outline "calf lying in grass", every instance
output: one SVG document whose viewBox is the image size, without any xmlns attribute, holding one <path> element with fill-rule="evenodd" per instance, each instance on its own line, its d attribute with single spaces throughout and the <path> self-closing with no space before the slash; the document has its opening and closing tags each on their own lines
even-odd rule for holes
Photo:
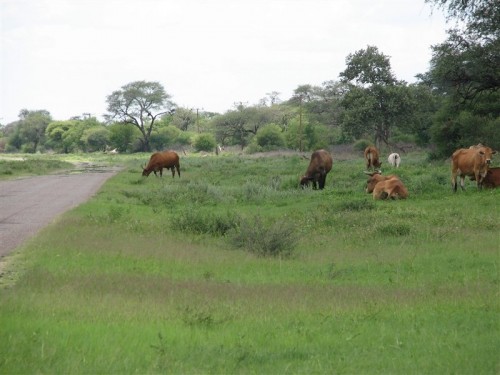
<svg viewBox="0 0 500 375">
<path fill-rule="evenodd" d="M 387 198 L 396 199 L 406 199 L 408 196 L 408 191 L 404 185 L 399 178 L 395 175 L 382 176 L 379 172 L 374 172 L 372 173 L 367 173 L 370 177 L 367 182 L 366 191 L 368 193 L 372 193 L 374 199 L 389 199 Z"/>
</svg>

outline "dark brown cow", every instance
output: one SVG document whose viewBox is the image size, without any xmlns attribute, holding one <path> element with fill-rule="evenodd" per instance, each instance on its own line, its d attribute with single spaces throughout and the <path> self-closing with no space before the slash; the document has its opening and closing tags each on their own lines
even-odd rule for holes
<svg viewBox="0 0 500 375">
<path fill-rule="evenodd" d="M 365 148 L 364 152 L 364 156 L 366 160 L 366 168 L 368 169 L 372 168 L 370 169 L 380 168 L 382 163 L 379 160 L 379 152 L 377 148 L 373 146 L 369 146 Z"/>
<path fill-rule="evenodd" d="M 389 198 L 394 199 L 400 198 L 398 199 L 406 199 L 408 196 L 408 191 L 404 185 L 397 177 L 393 177 L 384 181 L 381 181 L 375 185 L 373 192 L 373 199 L 387 199 Z"/>
<path fill-rule="evenodd" d="M 142 176 L 148 176 L 152 171 L 157 177 L 157 170 L 162 178 L 162 168 L 171 169 L 172 177 L 176 176 L 175 175 L 175 169 L 177 169 L 178 176 L 180 177 L 180 172 L 179 157 L 177 153 L 173 151 L 164 151 L 158 152 L 152 154 L 150 158 L 149 162 L 147 166 L 143 168 Z"/>
<path fill-rule="evenodd" d="M 464 181 L 466 176 L 473 176 L 477 183 L 478 190 L 482 188 L 484 178 L 487 174 L 492 155 L 497 152 L 488 147 L 479 145 L 472 148 L 466 149 L 459 149 L 454 152 L 452 156 L 452 175 L 451 179 L 453 191 L 457 192 L 457 176 L 460 176 L 460 183 L 462 190 L 465 190 Z"/>
<path fill-rule="evenodd" d="M 484 178 L 482 183 L 485 188 L 495 188 L 500 186 L 500 167 L 494 167 L 492 168 L 490 167 L 487 172 L 486 176 Z M 475 176 L 471 176 L 470 178 L 471 180 L 475 180 Z"/>
<path fill-rule="evenodd" d="M 310 163 L 305 174 L 300 181 L 300 185 L 304 187 L 308 185 L 311 180 L 314 188 L 312 189 L 317 189 L 317 184 L 319 184 L 319 189 L 323 189 L 325 185 L 326 177 L 332 167 L 333 162 L 331 154 L 327 151 L 322 149 L 314 152 L 311 156 Z"/>
</svg>

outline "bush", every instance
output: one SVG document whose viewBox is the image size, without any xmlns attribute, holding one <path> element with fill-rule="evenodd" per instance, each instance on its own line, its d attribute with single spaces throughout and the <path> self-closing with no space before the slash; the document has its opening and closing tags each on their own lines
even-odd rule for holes
<svg viewBox="0 0 500 375">
<path fill-rule="evenodd" d="M 257 132 L 256 137 L 256 141 L 258 145 L 267 150 L 282 148 L 285 146 L 285 140 L 280 127 L 274 124 L 270 124 L 261 128 Z"/>
<path fill-rule="evenodd" d="M 293 224 L 284 220 L 279 220 L 269 225 L 263 222 L 260 216 L 250 219 L 242 220 L 240 225 L 230 232 L 230 240 L 235 247 L 244 249 L 260 256 L 283 256 L 287 257 L 291 255 L 297 244 L 298 240 L 297 232 Z"/>
<path fill-rule="evenodd" d="M 220 236 L 225 235 L 228 231 L 237 227 L 240 222 L 240 217 L 235 213 L 231 212 L 227 212 L 224 214 L 204 213 L 194 209 L 188 208 L 175 215 L 172 220 L 172 228 L 176 230 L 198 234 L 208 234 L 216 236 Z"/>
<path fill-rule="evenodd" d="M 411 231 L 411 227 L 409 225 L 405 224 L 391 223 L 393 224 L 383 225 L 378 227 L 377 232 L 383 235 L 384 236 L 405 236 L 409 235 Z"/>
<path fill-rule="evenodd" d="M 216 146 L 216 141 L 213 135 L 208 133 L 204 133 L 197 136 L 194 143 L 194 147 L 196 151 L 203 151 L 210 152 L 214 150 Z"/>
</svg>

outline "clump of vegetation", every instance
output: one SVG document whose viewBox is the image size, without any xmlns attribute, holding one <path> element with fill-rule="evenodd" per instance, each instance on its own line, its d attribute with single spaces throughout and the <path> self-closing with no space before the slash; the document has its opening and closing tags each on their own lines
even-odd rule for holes
<svg viewBox="0 0 500 375">
<path fill-rule="evenodd" d="M 396 223 L 393 223 L 389 224 L 380 226 L 377 230 L 378 233 L 388 236 L 405 236 L 409 235 L 411 231 L 411 227 L 409 225 L 405 224 Z"/>
<path fill-rule="evenodd" d="M 7 176 L 16 175 L 42 175 L 53 171 L 67 169 L 69 169 L 74 166 L 68 162 L 57 160 L 47 160 L 31 158 L 20 160 L 0 160 L 0 177 L 3 175 Z"/>
<path fill-rule="evenodd" d="M 229 211 L 222 213 L 202 212 L 191 207 L 183 210 L 172 217 L 172 229 L 197 234 L 209 234 L 215 236 L 223 236 L 230 230 L 236 228 L 241 220 L 238 214 Z"/>
<path fill-rule="evenodd" d="M 238 248 L 242 248 L 248 251 L 261 256 L 280 256 L 289 257 L 293 252 L 298 242 L 298 238 L 296 229 L 292 223 L 285 220 L 278 220 L 270 224 L 266 223 L 260 216 L 253 217 L 255 218 L 242 220 L 240 225 L 230 233 L 230 238 L 233 245 Z"/>
<path fill-rule="evenodd" d="M 204 151 L 209 152 L 214 150 L 216 146 L 216 141 L 214 135 L 209 133 L 204 133 L 206 134 L 201 134 L 197 136 L 194 142 L 194 147 L 196 151 Z"/>
</svg>

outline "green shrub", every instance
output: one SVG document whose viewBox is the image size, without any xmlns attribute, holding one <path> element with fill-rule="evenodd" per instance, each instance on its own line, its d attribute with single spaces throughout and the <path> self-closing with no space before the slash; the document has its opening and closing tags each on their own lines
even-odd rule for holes
<svg viewBox="0 0 500 375">
<path fill-rule="evenodd" d="M 230 232 L 230 239 L 233 245 L 238 248 L 242 248 L 252 253 L 262 256 L 283 256 L 287 257 L 291 255 L 297 244 L 298 238 L 296 229 L 292 223 L 284 220 L 278 220 L 271 224 L 265 223 L 259 215 L 251 219 L 242 220 L 240 225 Z"/>
<path fill-rule="evenodd" d="M 283 136 L 281 128 L 277 125 L 273 124 L 270 124 L 263 127 L 258 130 L 256 136 L 256 140 L 257 144 L 266 150 L 277 149 L 281 148 L 285 146 L 285 140 Z"/>
<path fill-rule="evenodd" d="M 194 145 L 196 151 L 204 151 L 209 152 L 214 150 L 216 146 L 216 141 L 213 135 L 214 134 L 210 134 L 206 133 L 205 134 L 201 134 L 197 136 L 195 140 Z"/>
<path fill-rule="evenodd" d="M 405 236 L 409 235 L 411 231 L 411 227 L 409 225 L 405 224 L 391 223 L 392 224 L 383 225 L 378 227 L 377 232 L 385 236 Z"/>
<path fill-rule="evenodd" d="M 209 212 L 202 212 L 191 207 L 183 210 L 172 217 L 172 229 L 197 234 L 208 234 L 216 236 L 221 236 L 226 234 L 230 230 L 238 226 L 240 219 L 236 213 L 231 212 L 227 212 L 224 214 L 216 214 Z"/>
</svg>

